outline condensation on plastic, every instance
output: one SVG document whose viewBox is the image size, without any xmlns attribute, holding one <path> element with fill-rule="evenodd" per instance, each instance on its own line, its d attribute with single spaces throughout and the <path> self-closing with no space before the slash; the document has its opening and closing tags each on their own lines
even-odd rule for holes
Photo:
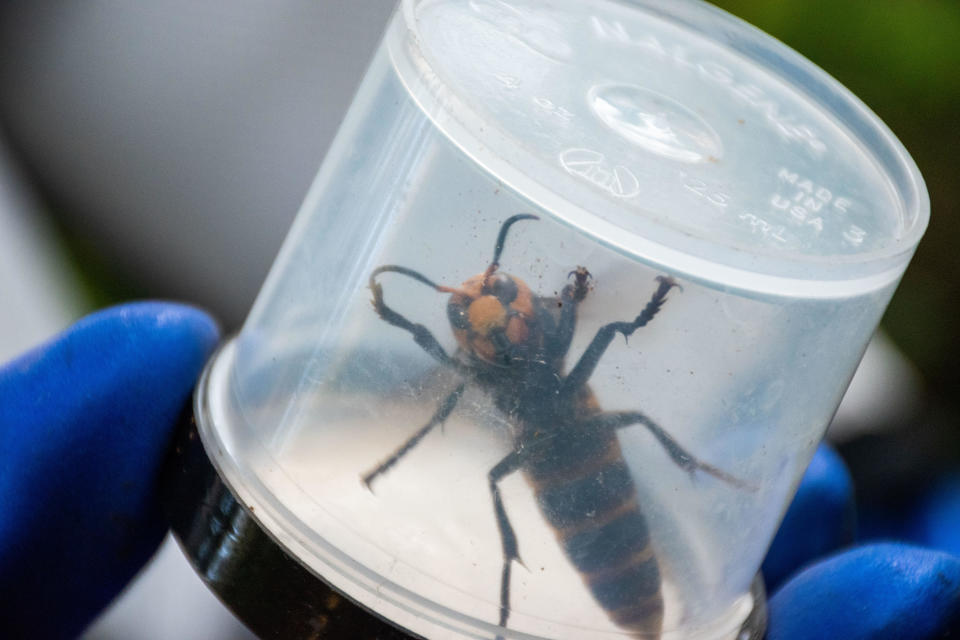
<svg viewBox="0 0 960 640">
<path fill-rule="evenodd" d="M 211 366 L 206 392 L 218 465 L 267 530 L 310 568 L 348 595 L 416 633 L 430 637 L 607 638 L 630 636 L 630 627 L 615 623 L 612 601 L 634 603 L 659 592 L 663 620 L 631 628 L 667 638 L 732 638 L 752 607 L 749 589 L 784 510 L 926 225 L 929 206 L 921 178 L 902 146 L 866 107 L 810 63 L 758 31 L 703 3 L 462 0 L 403 1 L 245 326 Z M 511 226 L 498 269 L 530 287 L 533 311 L 507 339 L 516 353 L 547 329 L 532 316 L 561 314 L 558 298 L 579 266 L 592 273 L 565 359 L 551 364 L 558 380 L 568 374 L 603 325 L 636 318 L 666 275 L 678 282 L 648 325 L 610 342 L 575 407 L 583 416 L 523 425 L 517 416 L 554 406 L 553 387 L 515 392 L 536 382 L 516 362 L 490 361 L 458 343 L 446 309 L 450 296 L 398 272 L 378 276 L 386 304 L 430 332 L 461 366 L 443 367 L 404 330 L 383 320 L 371 305 L 369 277 L 380 265 L 401 265 L 453 289 L 489 267 L 501 223 L 518 212 L 538 215 Z M 635 530 L 599 559 L 599 571 L 622 571 L 623 549 L 650 548 L 659 579 L 623 581 L 616 595 L 599 595 L 601 578 L 575 566 L 545 489 L 525 482 L 539 438 L 562 438 L 567 448 L 583 448 L 579 472 L 559 465 L 547 488 L 576 504 L 564 527 L 602 532 L 614 497 L 644 516 L 649 543 Z M 606 461 L 587 453 L 598 437 L 586 419 L 600 411 L 641 411 L 716 473 L 683 470 L 647 427 L 639 423 L 616 430 L 619 453 Z M 498 483 L 523 564 L 512 563 L 508 628 L 499 630 L 503 549 L 487 473 L 514 450 L 527 463 Z M 367 487 L 360 480 L 425 425 L 462 381 L 466 388 L 449 416 Z M 603 485 L 621 461 L 628 470 L 630 491 Z M 468 318 L 472 331 L 499 320 L 479 313 Z M 589 487 L 569 488 L 579 473 Z M 526 406 L 505 406 L 518 396 Z"/>
</svg>

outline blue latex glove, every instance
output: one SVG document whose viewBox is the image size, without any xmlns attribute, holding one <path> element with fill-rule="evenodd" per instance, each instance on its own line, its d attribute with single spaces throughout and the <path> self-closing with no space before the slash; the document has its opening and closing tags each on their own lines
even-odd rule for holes
<svg viewBox="0 0 960 640">
<path fill-rule="evenodd" d="M 797 494 L 787 512 L 762 566 L 762 572 L 768 593 L 772 593 L 799 567 L 836 549 L 850 545 L 854 541 L 856 512 L 854 506 L 852 480 L 842 460 L 836 452 L 828 446 L 822 445 L 816 452 L 806 471 Z"/>
<path fill-rule="evenodd" d="M 189 307 L 147 302 L 111 309 L 83 319 L 59 338 L 0 369 L 0 585 L 0 637 L 54 638 L 75 636 L 117 594 L 154 551 L 166 529 L 157 502 L 157 475 L 179 413 L 186 404 L 200 369 L 219 337 L 211 318 Z M 763 566 L 771 592 L 769 640 L 900 638 L 923 640 L 957 630 L 955 612 L 960 610 L 960 560 L 950 555 L 902 545 L 875 545 L 851 550 L 813 565 L 811 561 L 853 539 L 851 481 L 837 455 L 823 447 L 815 457 Z M 777 589 L 777 585 L 803 565 L 808 567 Z"/>
<path fill-rule="evenodd" d="M 167 528 L 157 500 L 157 479 L 178 416 L 186 405 L 203 364 L 218 340 L 218 328 L 209 316 L 191 307 L 158 303 L 141 303 L 110 309 L 85 318 L 55 340 L 0 368 L 0 638 L 73 638 L 110 602 L 155 551 Z"/>
<path fill-rule="evenodd" d="M 837 453 L 822 445 L 811 462 L 762 568 L 770 597 L 768 640 L 830 639 L 855 640 L 882 639 L 922 640 L 960 636 L 960 557 L 906 544 L 881 543 L 861 546 L 818 561 L 817 557 L 850 543 L 853 538 L 853 492 L 849 475 Z M 942 495 L 932 503 L 941 508 L 913 515 L 918 521 L 938 523 L 941 537 L 956 539 L 960 534 L 959 494 L 954 493 L 952 501 Z"/>
</svg>

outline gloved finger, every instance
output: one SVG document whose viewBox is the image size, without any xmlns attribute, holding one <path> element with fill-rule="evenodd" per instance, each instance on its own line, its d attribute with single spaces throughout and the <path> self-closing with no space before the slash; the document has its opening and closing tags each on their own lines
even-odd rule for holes
<svg viewBox="0 0 960 640">
<path fill-rule="evenodd" d="M 890 639 L 919 640 L 947 637 L 960 633 L 960 558 L 946 553 L 905 545 L 888 543 L 860 547 L 837 555 L 813 565 L 787 582 L 769 601 L 768 640 L 798 640 L 810 638 L 842 638 L 846 640 Z"/>
<path fill-rule="evenodd" d="M 215 322 L 201 311 L 186 306 L 163 303 L 139 303 L 113 308 L 88 316 L 49 343 L 0 368 L 0 542 L 0 618 L 5 636 L 46 638 L 73 637 L 106 605 L 152 554 L 167 529 L 157 499 L 157 478 L 176 419 L 187 403 L 200 369 L 219 338 Z"/>
<path fill-rule="evenodd" d="M 908 534 L 911 540 L 922 545 L 955 554 L 960 554 L 960 473 L 954 472 L 939 479 L 933 487 L 926 492 L 910 515 L 909 530 Z"/>
<path fill-rule="evenodd" d="M 851 477 L 840 456 L 827 445 L 821 445 L 816 452 L 802 480 L 797 493 L 788 510 L 762 566 L 762 571 L 768 592 L 774 591 L 784 579 L 806 564 L 832 551 L 852 543 L 855 532 L 855 510 Z"/>
</svg>

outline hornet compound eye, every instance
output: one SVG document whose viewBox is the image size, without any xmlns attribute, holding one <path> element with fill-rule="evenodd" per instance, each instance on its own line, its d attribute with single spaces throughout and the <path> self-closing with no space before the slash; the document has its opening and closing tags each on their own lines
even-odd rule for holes
<svg viewBox="0 0 960 640">
<path fill-rule="evenodd" d="M 505 307 L 516 299 L 518 292 L 518 288 L 516 282 L 508 275 L 499 273 L 492 276 L 488 284 L 490 291 Z"/>
</svg>

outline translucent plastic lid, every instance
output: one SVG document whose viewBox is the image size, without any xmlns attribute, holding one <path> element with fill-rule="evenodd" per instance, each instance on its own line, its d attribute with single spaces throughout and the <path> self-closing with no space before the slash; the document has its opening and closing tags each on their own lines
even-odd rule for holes
<svg viewBox="0 0 960 640">
<path fill-rule="evenodd" d="M 230 490 L 272 541 L 341 594 L 423 638 L 732 640 L 762 634 L 763 600 L 753 584 L 766 550 L 928 220 L 928 203 L 917 169 L 891 133 L 842 87 L 786 47 L 705 3 L 565 0 L 403 0 L 242 332 L 211 362 L 197 395 L 196 422 L 207 453 Z M 235 560 L 232 549 L 261 549 L 222 533 L 223 515 L 202 491 L 199 511 L 215 525 L 191 526 L 228 543 L 202 547 L 209 576 Z M 310 606 L 307 616 L 281 611 L 319 630 L 330 619 L 291 581 L 292 591 L 254 587 Z"/>
<path fill-rule="evenodd" d="M 782 279 L 816 281 L 876 281 L 877 287 L 899 276 L 927 224 L 929 205 L 919 172 L 905 150 L 878 118 L 844 88 L 798 54 L 754 28 L 705 3 L 689 1 L 477 0 L 404 0 L 405 31 L 388 34 L 392 57 L 404 83 L 439 127 L 471 157 L 534 202 L 555 212 L 561 219 L 620 250 L 690 275 L 774 291 L 782 288 Z"/>
</svg>

